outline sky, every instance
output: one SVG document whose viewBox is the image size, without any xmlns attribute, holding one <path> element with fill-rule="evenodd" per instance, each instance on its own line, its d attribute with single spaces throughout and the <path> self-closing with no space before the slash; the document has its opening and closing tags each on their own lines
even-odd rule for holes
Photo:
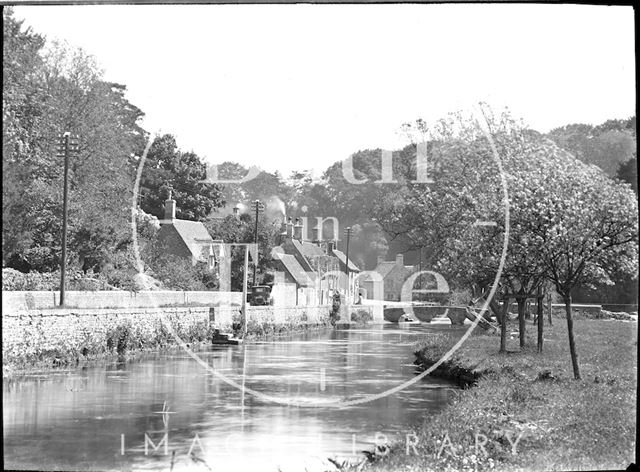
<svg viewBox="0 0 640 472">
<path fill-rule="evenodd" d="M 575 122 L 597 124 L 611 118 L 626 118 L 635 114 L 635 70 L 633 8 L 579 5 L 437 5 L 301 5 L 125 5 L 15 6 L 15 16 L 49 39 L 61 39 L 96 56 L 107 80 L 127 85 L 127 99 L 145 112 L 143 127 L 151 133 L 172 133 L 182 150 L 195 152 L 211 164 L 233 161 L 288 175 L 292 170 L 313 169 L 316 173 L 362 149 L 397 149 L 407 143 L 399 131 L 400 124 L 423 117 L 429 124 L 453 111 L 472 108 L 479 100 L 498 108 L 506 106 L 531 127 L 541 132 Z"/>
</svg>

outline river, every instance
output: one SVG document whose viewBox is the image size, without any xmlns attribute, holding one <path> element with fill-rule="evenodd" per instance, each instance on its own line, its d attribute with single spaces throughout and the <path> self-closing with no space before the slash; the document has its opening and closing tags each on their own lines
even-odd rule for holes
<svg viewBox="0 0 640 472">
<path fill-rule="evenodd" d="M 339 408 L 319 405 L 323 402 L 352 401 L 380 393 L 415 377 L 413 344 L 427 333 L 450 331 L 458 334 L 462 328 L 422 325 L 400 330 L 396 324 L 368 328 L 316 331 L 237 346 L 215 346 L 197 352 L 199 363 L 182 349 L 147 355 L 130 362 L 104 362 L 88 368 L 29 375 L 3 382 L 4 457 L 6 468 L 85 470 L 299 470 L 321 470 L 328 457 L 349 461 L 362 456 L 361 450 L 372 450 L 375 442 L 401 440 L 446 404 L 452 383 L 428 377 L 396 393 L 375 400 Z M 246 388 L 278 399 L 281 403 L 273 403 L 228 384 L 212 371 Z"/>
</svg>

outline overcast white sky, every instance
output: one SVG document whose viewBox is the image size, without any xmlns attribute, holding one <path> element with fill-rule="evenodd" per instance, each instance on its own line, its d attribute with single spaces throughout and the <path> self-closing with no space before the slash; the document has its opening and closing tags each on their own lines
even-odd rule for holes
<svg viewBox="0 0 640 472">
<path fill-rule="evenodd" d="M 539 132 L 573 122 L 598 123 L 610 118 L 625 118 L 635 113 L 635 72 L 633 11 L 631 7 L 560 5 L 292 5 L 16 6 L 15 15 L 49 38 L 60 38 L 96 56 L 108 79 L 128 86 L 128 99 L 145 112 L 144 129 L 172 133 L 183 150 L 193 150 L 214 164 L 229 160 L 287 173 L 294 169 L 322 169 L 360 149 L 377 148 L 394 149 L 404 144 L 397 131 L 401 123 L 421 117 L 429 121 L 482 100 L 499 107 L 506 105 Z"/>
</svg>

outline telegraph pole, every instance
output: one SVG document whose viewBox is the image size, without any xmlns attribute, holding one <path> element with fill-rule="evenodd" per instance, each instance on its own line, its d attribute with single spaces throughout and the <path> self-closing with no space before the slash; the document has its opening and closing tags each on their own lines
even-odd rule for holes
<svg viewBox="0 0 640 472">
<path fill-rule="evenodd" d="M 246 337 L 247 331 L 248 322 L 247 313 L 247 299 L 248 287 L 247 289 L 248 269 L 249 249 L 248 245 L 245 245 L 244 263 L 243 280 L 243 287 L 242 312 L 244 320 L 244 334 Z"/>
<path fill-rule="evenodd" d="M 346 265 L 347 287 L 347 303 L 349 300 L 348 298 L 350 293 L 349 266 L 349 248 L 350 236 L 352 228 L 350 227 L 346 227 L 344 231 L 347 238 L 346 245 L 346 262 L 345 267 Z"/>
<path fill-rule="evenodd" d="M 255 212 L 255 219 L 254 238 L 254 242 L 256 246 L 256 260 L 254 261 L 253 282 L 253 286 L 257 285 L 256 284 L 256 276 L 258 261 L 258 253 L 259 249 L 258 244 L 258 218 L 260 212 L 264 211 L 264 206 L 259 200 L 255 200 L 252 204 L 252 208 Z"/>
<path fill-rule="evenodd" d="M 422 283 L 422 246 L 420 246 L 419 253 L 419 287 L 422 291 L 423 288 Z"/>
<path fill-rule="evenodd" d="M 70 153 L 76 150 L 77 146 L 77 137 L 73 138 L 69 132 L 65 132 L 60 138 L 58 149 L 58 157 L 64 156 L 64 173 L 63 196 L 63 217 L 62 240 L 61 268 L 60 291 L 60 306 L 64 306 L 65 301 L 66 275 L 67 243 L 68 198 L 68 181 L 69 161 Z"/>
</svg>

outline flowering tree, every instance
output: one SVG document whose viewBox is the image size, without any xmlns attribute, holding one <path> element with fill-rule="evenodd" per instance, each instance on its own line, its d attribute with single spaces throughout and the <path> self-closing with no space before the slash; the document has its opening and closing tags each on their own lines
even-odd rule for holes
<svg viewBox="0 0 640 472">
<path fill-rule="evenodd" d="M 535 206 L 537 214 L 529 226 L 529 230 L 542 244 L 542 254 L 547 276 L 554 284 L 557 292 L 564 300 L 567 321 L 569 341 L 574 377 L 580 380 L 580 373 L 573 332 L 572 305 L 572 291 L 578 284 L 601 283 L 611 283 L 613 273 L 637 276 L 638 250 L 638 209 L 635 195 L 629 185 L 611 180 L 598 167 L 583 164 L 564 152 L 560 152 L 549 156 L 549 163 L 556 172 L 547 184 L 549 190 L 536 197 Z"/>
<path fill-rule="evenodd" d="M 431 249 L 431 264 L 455 286 L 487 288 L 494 280 L 499 270 L 506 228 L 505 210 L 497 167 L 493 163 L 493 149 L 498 154 L 508 189 L 509 232 L 507 253 L 501 275 L 502 290 L 518 300 L 520 328 L 520 346 L 524 347 L 524 298 L 544 286 L 545 279 L 551 281 L 565 302 L 570 349 L 575 379 L 580 377 L 573 332 L 571 308 L 571 292 L 579 284 L 610 282 L 612 275 L 634 274 L 637 258 L 638 217 L 635 196 L 629 185 L 613 181 L 599 168 L 581 162 L 538 133 L 526 129 L 506 114 L 495 117 L 489 113 L 486 117 L 491 141 L 472 120 L 461 119 L 460 114 L 440 123 L 440 132 L 430 141 L 429 164 L 433 183 L 428 185 L 404 182 L 400 189 L 381 198 L 378 203 L 378 221 L 392 236 L 403 238 L 416 247 L 425 246 Z M 503 324 L 501 350 L 505 348 L 506 319 L 494 303 L 492 307 Z M 478 227 L 472 224 L 474 220 L 493 221 L 493 226 Z"/>
<path fill-rule="evenodd" d="M 525 301 L 523 296 L 532 292 L 539 286 L 544 276 L 544 268 L 540 262 L 540 241 L 532 237 L 527 231 L 531 202 L 545 177 L 541 163 L 544 159 L 545 140 L 537 133 L 527 130 L 506 112 L 496 117 L 490 110 L 483 108 L 488 129 L 484 131 L 475 121 L 458 114 L 438 123 L 429 146 L 429 171 L 434 183 L 427 185 L 406 184 L 403 189 L 381 200 L 380 221 L 388 232 L 408 240 L 410 245 L 430 247 L 431 264 L 455 286 L 475 287 L 475 293 L 486 293 L 499 272 L 505 238 L 507 209 L 509 213 L 510 227 L 508 241 L 508 251 L 501 275 L 502 287 L 512 296 L 517 295 L 520 323 L 520 344 L 524 347 L 525 333 L 524 313 Z M 503 326 L 503 338 L 506 334 L 504 313 L 492 299 L 490 305 Z M 503 177 L 508 188 L 509 202 L 504 201 Z M 492 223 L 488 226 L 473 224 L 477 221 Z M 502 176 L 495 154 L 502 165 Z"/>
</svg>

